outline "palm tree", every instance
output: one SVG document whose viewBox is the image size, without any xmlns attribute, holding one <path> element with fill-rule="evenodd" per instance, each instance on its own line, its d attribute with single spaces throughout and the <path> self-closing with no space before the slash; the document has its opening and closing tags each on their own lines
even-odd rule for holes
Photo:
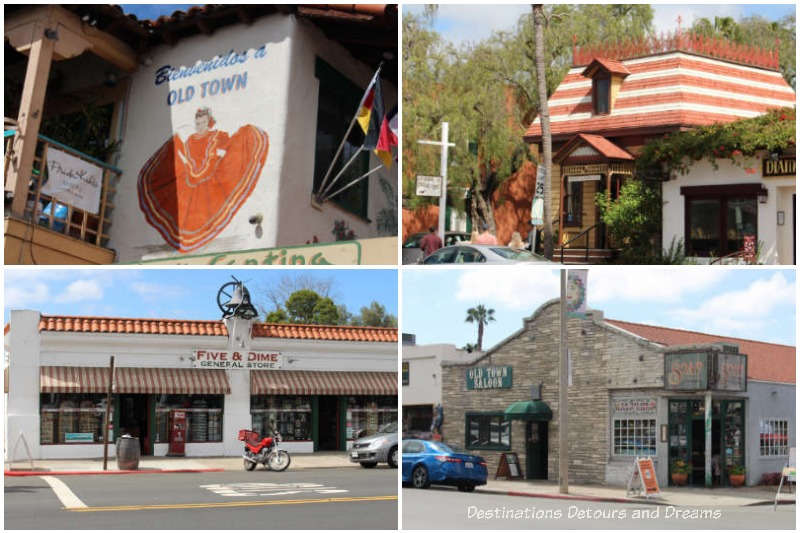
<svg viewBox="0 0 800 533">
<path fill-rule="evenodd" d="M 482 343 L 484 331 L 484 326 L 490 322 L 495 320 L 494 314 L 495 310 L 493 309 L 488 309 L 480 303 L 476 307 L 468 309 L 467 312 L 466 322 L 473 323 L 477 322 L 478 326 L 478 335 L 476 347 L 477 351 L 482 351 Z"/>
</svg>

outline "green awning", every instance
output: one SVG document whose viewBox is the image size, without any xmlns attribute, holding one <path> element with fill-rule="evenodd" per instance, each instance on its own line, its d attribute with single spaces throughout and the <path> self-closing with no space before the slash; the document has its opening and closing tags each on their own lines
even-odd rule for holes
<svg viewBox="0 0 800 533">
<path fill-rule="evenodd" d="M 545 421 L 552 420 L 553 415 L 551 410 L 545 402 L 540 400 L 534 401 L 526 401 L 516 402 L 512 404 L 505 410 L 504 415 L 507 420 L 516 419 L 524 420 Z"/>
</svg>

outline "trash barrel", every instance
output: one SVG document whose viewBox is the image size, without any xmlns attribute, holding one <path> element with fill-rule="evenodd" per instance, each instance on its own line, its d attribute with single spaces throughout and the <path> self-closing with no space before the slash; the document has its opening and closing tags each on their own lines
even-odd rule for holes
<svg viewBox="0 0 800 533">
<path fill-rule="evenodd" d="M 117 439 L 116 448 L 116 453 L 117 465 L 119 470 L 137 470 L 140 458 L 140 446 L 138 438 L 128 435 L 124 435 Z"/>
</svg>

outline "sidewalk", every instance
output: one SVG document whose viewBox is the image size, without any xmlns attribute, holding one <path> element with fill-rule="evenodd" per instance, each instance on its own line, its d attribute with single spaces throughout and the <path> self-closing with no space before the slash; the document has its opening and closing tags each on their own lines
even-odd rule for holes
<svg viewBox="0 0 800 533">
<path fill-rule="evenodd" d="M 115 457 L 108 458 L 108 472 L 103 472 L 103 458 L 51 460 L 34 460 L 32 470 L 29 461 L 17 461 L 13 463 L 5 463 L 5 475 L 14 476 L 51 474 L 60 475 L 72 474 L 131 473 L 169 473 L 190 472 L 243 471 L 243 460 L 240 456 L 228 457 L 159 457 L 145 456 L 140 459 L 138 471 L 119 471 Z M 321 468 L 359 467 L 358 464 L 350 462 L 345 452 L 319 452 L 311 454 L 291 454 L 290 470 Z"/>
<path fill-rule="evenodd" d="M 661 489 L 661 497 L 647 499 L 643 497 L 626 497 L 626 488 L 597 485 L 577 485 L 571 484 L 567 495 L 560 494 L 558 483 L 543 481 L 506 481 L 489 479 L 486 485 L 476 488 L 477 492 L 544 498 L 569 499 L 585 501 L 629 503 L 644 503 L 680 506 L 717 507 L 734 507 L 773 504 L 778 486 L 761 486 L 734 488 L 719 488 L 709 489 L 694 487 Z M 780 503 L 795 503 L 795 495 L 782 490 Z"/>
</svg>

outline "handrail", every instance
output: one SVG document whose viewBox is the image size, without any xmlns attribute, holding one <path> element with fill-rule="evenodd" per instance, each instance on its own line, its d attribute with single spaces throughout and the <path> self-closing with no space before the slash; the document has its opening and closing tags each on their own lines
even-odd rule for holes
<svg viewBox="0 0 800 533">
<path fill-rule="evenodd" d="M 88 160 L 100 166 L 118 174 L 123 174 L 122 170 L 98 159 L 88 155 L 80 151 L 53 139 L 39 133 L 38 137 L 39 139 L 56 146 L 77 156 Z"/>
<path fill-rule="evenodd" d="M 565 243 L 562 243 L 561 248 L 561 262 L 563 265 L 564 259 L 564 251 L 567 245 L 568 245 L 585 235 L 586 235 L 592 230 L 596 229 L 601 223 L 597 223 L 582 231 L 574 237 Z M 587 235 L 585 250 L 585 260 L 588 264 L 589 248 L 589 239 Z"/>
</svg>

